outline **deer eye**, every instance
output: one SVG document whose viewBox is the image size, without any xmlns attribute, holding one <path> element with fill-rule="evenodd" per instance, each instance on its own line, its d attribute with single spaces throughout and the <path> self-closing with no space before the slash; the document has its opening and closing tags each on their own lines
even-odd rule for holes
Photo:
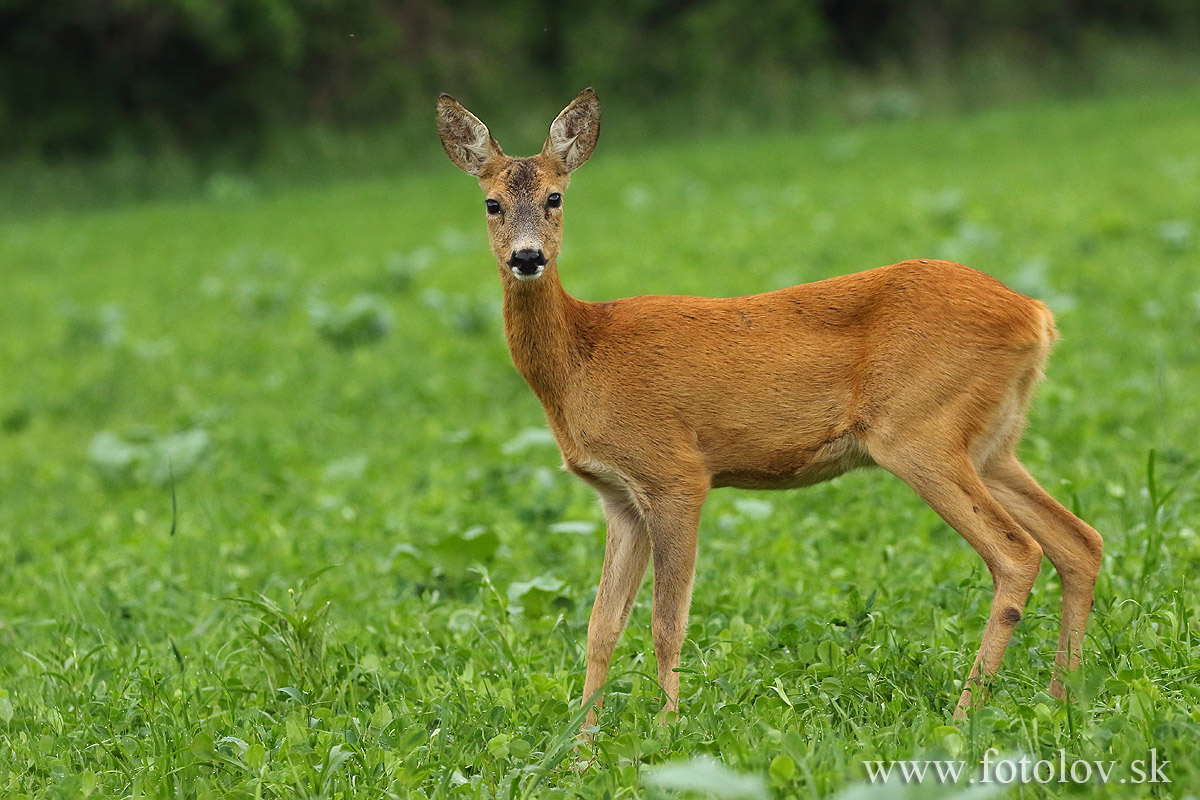
<svg viewBox="0 0 1200 800">
<path fill-rule="evenodd" d="M 501 210 L 500 202 L 489 198 L 485 202 L 487 213 L 491 215 L 499 214 Z"/>
<path fill-rule="evenodd" d="M 547 199 L 547 206 L 550 208 L 557 208 L 561 206 L 562 202 L 562 198 L 561 194 L 556 192 L 549 195 Z"/>
</svg>

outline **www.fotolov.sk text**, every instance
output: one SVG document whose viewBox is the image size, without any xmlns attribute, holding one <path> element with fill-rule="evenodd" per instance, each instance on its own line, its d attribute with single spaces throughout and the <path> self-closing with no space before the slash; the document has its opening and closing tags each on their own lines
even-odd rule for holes
<svg viewBox="0 0 1200 800">
<path fill-rule="evenodd" d="M 1065 750 L 1060 748 L 1055 758 L 1035 760 L 1026 755 L 1002 757 L 996 748 L 990 748 L 984 753 L 976 773 L 968 773 L 966 761 L 939 760 L 877 761 L 863 761 L 870 783 L 922 783 L 928 779 L 941 783 L 997 784 L 1102 783 L 1171 783 L 1165 770 L 1170 761 L 1160 760 L 1156 749 L 1150 749 L 1146 758 L 1132 761 L 1126 770 L 1121 770 L 1117 761 L 1068 760 Z"/>
</svg>

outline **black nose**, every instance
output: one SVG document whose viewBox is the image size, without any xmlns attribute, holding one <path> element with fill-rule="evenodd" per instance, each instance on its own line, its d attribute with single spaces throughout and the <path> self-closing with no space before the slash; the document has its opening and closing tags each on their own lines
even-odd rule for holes
<svg viewBox="0 0 1200 800">
<path fill-rule="evenodd" d="M 527 249 L 523 249 L 513 252 L 508 262 L 509 266 L 517 270 L 520 274 L 527 275 L 531 275 L 537 272 L 539 268 L 544 266 L 547 262 L 541 250 Z"/>
</svg>

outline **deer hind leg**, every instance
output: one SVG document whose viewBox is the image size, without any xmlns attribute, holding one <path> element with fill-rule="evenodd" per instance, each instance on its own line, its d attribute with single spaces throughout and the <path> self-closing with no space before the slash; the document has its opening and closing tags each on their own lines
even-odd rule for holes
<svg viewBox="0 0 1200 800">
<path fill-rule="evenodd" d="M 1040 546 L 1013 518 L 988 490 L 965 452 L 935 457 L 918 447 L 881 453 L 878 447 L 871 452 L 878 463 L 902 479 L 979 553 L 991 573 L 994 592 L 992 605 L 979 650 L 954 713 L 961 720 L 972 705 L 973 691 L 998 671 L 1004 653 L 1040 568 L 1042 553 Z"/>
<path fill-rule="evenodd" d="M 1101 535 L 1053 499 L 1030 475 L 1013 453 L 1009 452 L 997 457 L 983 467 L 984 482 L 996 498 L 1038 542 L 1060 576 L 1063 591 L 1062 616 L 1056 654 L 1054 675 L 1049 688 L 1050 694 L 1061 699 L 1065 694 L 1062 683 L 1064 672 L 1078 668 L 1081 656 L 1084 633 L 1093 602 L 1096 581 L 1101 565 L 1103 544 Z"/>
<path fill-rule="evenodd" d="M 642 517 L 629 500 L 613 496 L 603 499 L 607 526 L 605 554 L 600 581 L 588 627 L 587 669 L 582 702 L 586 706 L 595 695 L 594 706 L 587 716 L 585 728 L 596 725 L 596 713 L 602 699 L 598 694 L 606 681 L 612 653 L 626 625 L 629 614 L 643 579 L 650 553 L 650 542 Z"/>
</svg>

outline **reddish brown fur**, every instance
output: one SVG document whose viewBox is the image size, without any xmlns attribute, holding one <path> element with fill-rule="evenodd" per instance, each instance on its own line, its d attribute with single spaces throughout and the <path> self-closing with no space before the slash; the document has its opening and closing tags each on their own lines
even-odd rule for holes
<svg viewBox="0 0 1200 800">
<path fill-rule="evenodd" d="M 646 296 L 599 303 L 582 302 L 565 293 L 557 272 L 563 213 L 546 205 L 549 193 L 566 191 L 570 171 L 586 161 L 598 134 L 599 106 L 588 89 L 557 118 L 541 154 L 526 160 L 505 157 L 481 123 L 446 95 L 439 102 L 439 126 L 447 152 L 506 212 L 488 216 L 489 234 L 504 286 L 504 326 L 514 362 L 543 405 L 567 467 L 594 487 L 601 497 L 609 527 L 604 566 L 589 631 L 585 704 L 597 696 L 650 555 L 655 567 L 653 625 L 660 680 L 670 710 L 677 709 L 679 658 L 691 593 L 699 512 L 710 487 L 787 488 L 813 484 L 857 467 L 880 465 L 903 479 L 979 552 L 993 575 L 995 596 L 982 644 L 956 712 L 966 713 L 975 681 L 995 672 L 1045 553 L 1062 576 L 1065 602 L 1052 692 L 1062 695 L 1061 671 L 1076 667 L 1101 555 L 1101 536 L 1044 493 L 1014 457 L 1028 403 L 1056 335 L 1051 314 L 1042 304 L 1012 291 L 991 277 L 949 261 L 916 260 L 749 297 L 725 298 Z M 535 242 L 548 261 L 541 277 L 523 281 L 507 265 L 511 252 Z"/>
</svg>

